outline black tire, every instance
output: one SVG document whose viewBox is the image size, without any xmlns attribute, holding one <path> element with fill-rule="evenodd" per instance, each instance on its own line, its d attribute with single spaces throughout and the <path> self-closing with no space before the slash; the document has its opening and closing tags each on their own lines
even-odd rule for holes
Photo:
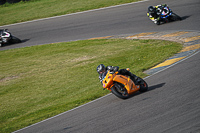
<svg viewBox="0 0 200 133">
<path fill-rule="evenodd" d="M 22 42 L 19 38 L 12 36 L 12 39 L 9 41 L 12 43 L 21 43 Z"/>
<path fill-rule="evenodd" d="M 111 88 L 111 92 L 116 96 L 119 98 L 123 99 L 127 99 L 129 96 L 129 95 L 126 89 L 123 84 L 116 82 L 115 82 L 113 87 Z"/>
<path fill-rule="evenodd" d="M 141 78 L 140 77 L 141 82 L 139 91 L 142 92 L 146 92 L 148 89 L 148 84 Z"/>
</svg>

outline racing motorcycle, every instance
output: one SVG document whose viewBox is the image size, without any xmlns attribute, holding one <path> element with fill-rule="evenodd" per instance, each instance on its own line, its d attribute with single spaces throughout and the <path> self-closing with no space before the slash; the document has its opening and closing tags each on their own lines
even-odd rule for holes
<svg viewBox="0 0 200 133">
<path fill-rule="evenodd" d="M 139 81 L 139 85 L 137 85 L 131 80 L 129 76 L 121 75 L 118 74 L 118 71 L 114 72 L 108 71 L 104 78 L 102 82 L 103 88 L 106 89 L 110 91 L 116 96 L 122 99 L 126 99 L 130 97 L 133 93 L 138 92 L 136 91 L 144 92 L 148 90 L 148 85 L 142 78 L 138 77 L 140 82 Z M 130 69 L 126 69 L 129 70 L 130 72 Z"/>
<path fill-rule="evenodd" d="M 18 43 L 22 42 L 20 39 L 12 35 L 11 32 L 8 31 L 8 29 L 2 29 L 4 30 L 0 30 L 0 47 L 4 45 L 5 44 L 9 44 L 9 43 L 13 44 L 14 43 Z"/>
<path fill-rule="evenodd" d="M 158 13 L 157 11 L 157 14 L 160 15 L 161 23 L 165 23 L 175 21 L 183 19 L 182 18 L 173 12 L 172 11 L 169 7 L 165 6 L 166 7 L 160 6 L 157 8 Z"/>
</svg>

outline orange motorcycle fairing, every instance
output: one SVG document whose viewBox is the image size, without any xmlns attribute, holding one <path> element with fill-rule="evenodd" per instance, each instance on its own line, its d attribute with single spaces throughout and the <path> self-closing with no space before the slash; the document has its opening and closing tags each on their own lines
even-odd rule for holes
<svg viewBox="0 0 200 133">
<path fill-rule="evenodd" d="M 111 89 L 110 89 L 113 85 L 113 79 L 114 75 L 109 72 L 111 71 L 109 71 L 106 76 L 104 80 L 102 81 L 103 87 L 104 88 L 106 88 L 111 91 Z"/>
<path fill-rule="evenodd" d="M 120 83 L 124 85 L 129 95 L 130 94 L 131 94 L 139 90 L 140 88 L 140 86 L 139 85 L 135 85 L 133 81 L 127 76 L 121 75 L 115 75 L 115 78 L 114 76 L 113 81 Z"/>
<path fill-rule="evenodd" d="M 135 85 L 135 83 L 131 80 L 129 76 L 125 75 L 121 75 L 117 73 L 119 72 L 113 72 L 107 71 L 105 78 L 104 76 L 102 82 L 103 88 L 104 88 L 110 91 L 116 96 L 122 99 L 126 99 L 133 93 L 138 92 L 136 91 L 144 92 L 148 90 L 148 86 L 146 82 L 141 78 L 139 79 L 141 80 L 140 85 Z"/>
</svg>

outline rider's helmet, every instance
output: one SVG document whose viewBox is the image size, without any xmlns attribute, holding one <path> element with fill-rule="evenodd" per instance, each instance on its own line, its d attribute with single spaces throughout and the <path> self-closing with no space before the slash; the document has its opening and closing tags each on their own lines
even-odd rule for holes
<svg viewBox="0 0 200 133">
<path fill-rule="evenodd" d="M 155 8 L 153 6 L 149 6 L 148 9 L 149 14 L 150 13 L 154 13 L 155 12 Z"/>
<path fill-rule="evenodd" d="M 97 66 L 97 71 L 99 74 L 106 71 L 106 69 L 105 65 L 101 64 Z"/>
</svg>

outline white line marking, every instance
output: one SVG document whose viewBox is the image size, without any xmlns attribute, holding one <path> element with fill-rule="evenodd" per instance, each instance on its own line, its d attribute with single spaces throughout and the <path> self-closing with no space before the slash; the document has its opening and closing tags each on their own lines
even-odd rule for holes
<svg viewBox="0 0 200 133">
<path fill-rule="evenodd" d="M 74 15 L 79 14 L 90 12 L 95 11 L 107 9 L 112 8 L 123 6 L 134 4 L 140 3 L 143 2 L 150 1 L 148 0 L 143 0 L 143 1 L 128 3 L 120 5 L 113 6 L 102 8 L 91 10 L 80 12 L 69 14 L 58 16 L 47 18 L 41 19 L 30 21 L 19 23 L 9 25 L 5 25 L 4 27 L 7 26 L 11 26 L 15 25 L 24 24 L 26 23 L 39 21 L 44 20 L 55 18 L 66 16 Z M 18 132 L 33 126 L 41 123 L 46 121 L 57 117 L 72 111 L 87 105 L 94 102 L 104 98 L 105 97 L 106 97 L 112 94 L 113 93 L 110 93 L 106 95 L 97 99 L 82 105 L 75 108 L 62 113 L 57 115 L 44 120 L 39 122 L 26 127 L 13 132 L 14 133 Z M 1 27 L 2 27 L 4 26 L 0 26 Z"/>
<path fill-rule="evenodd" d="M 82 105 L 75 108 L 62 113 L 57 115 L 44 120 L 29 126 L 18 130 L 13 132 L 14 133 L 18 132 L 33 126 L 41 123 L 46 121 L 57 117 L 72 111 L 87 105 L 94 102 L 104 98 L 112 94 L 113 93 L 110 93 L 104 96 L 99 98 L 87 103 Z M 145 79 L 149 78 L 154 75 L 167 69 L 171 67 L 176 65 L 177 64 L 186 60 L 189 58 L 190 58 L 200 52 L 200 50 L 187 57 L 177 62 L 172 65 L 170 65 L 170 66 L 163 69 L 151 75 L 144 78 Z"/>
<path fill-rule="evenodd" d="M 200 50 L 187 57 L 182 59 L 182 60 L 179 61 L 174 63 L 174 64 L 171 65 L 163 69 L 162 69 L 159 71 L 151 75 L 144 78 L 145 79 L 146 79 L 154 75 L 167 69 L 173 66 L 174 66 L 179 63 L 184 61 L 193 56 L 200 52 Z"/>
<path fill-rule="evenodd" d="M 26 127 L 13 132 L 14 133 L 18 132 L 33 126 L 41 123 L 49 120 L 57 117 L 72 111 L 87 105 L 99 100 L 105 98 L 103 97 L 108 97 L 106 96 L 113 94 L 111 93 L 108 94 L 104 96 L 94 100 L 85 104 L 81 105 L 77 107 L 67 111 L 57 115 L 44 120 L 39 122 Z"/>
<path fill-rule="evenodd" d="M 1 26 L 0 27 L 3 27 L 16 25 L 28 23 L 33 22 L 45 20 L 56 18 L 67 16 L 69 16 L 79 14 L 95 11 L 107 9 L 112 8 L 123 6 L 139 3 L 148 1 L 150 0 L 142 0 L 144 1 L 135 2 L 119 5 L 113 6 L 102 8 L 96 9 L 80 12 L 69 14 L 58 16 L 52 17 L 41 19 L 40 19 L 29 21 L 24 22 L 20 23 L 13 24 Z M 29 126 L 18 130 L 13 132 L 14 133 L 18 132 L 33 126 L 49 120 L 57 117 L 72 111 L 87 105 L 94 102 L 104 98 L 112 94 L 113 93 L 110 93 L 104 96 L 99 98 L 87 103 L 72 109 L 57 115 L 44 120 L 37 123 L 33 124 Z M 149 78 L 154 75 L 167 69 L 173 66 L 174 66 L 179 63 L 185 60 L 186 60 L 191 57 L 195 55 L 200 52 L 200 51 L 198 51 L 193 54 L 173 64 L 168 67 L 165 68 L 151 75 L 144 78 L 145 79 Z"/>
<path fill-rule="evenodd" d="M 61 17 L 70 16 L 78 14 L 80 14 L 96 11 L 103 10 L 117 7 L 129 5 L 134 4 L 145 2 L 150 0 L 144 0 L 142 1 L 141 1 L 129 3 L 118 5 L 106 7 L 97 9 L 94 9 L 86 11 L 79 12 L 68 14 L 57 16 L 46 18 L 39 19 L 35 20 L 29 21 L 18 23 L 12 24 L 1 26 L 0 27 L 4 27 L 17 25 L 22 24 L 34 22 L 45 20 L 57 18 Z"/>
</svg>

